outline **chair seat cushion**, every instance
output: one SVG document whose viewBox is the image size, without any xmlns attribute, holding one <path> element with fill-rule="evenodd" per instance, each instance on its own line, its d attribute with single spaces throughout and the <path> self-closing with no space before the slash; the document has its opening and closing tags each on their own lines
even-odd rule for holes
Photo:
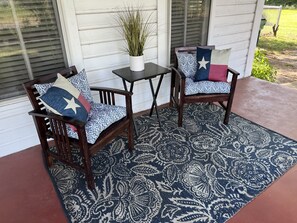
<svg viewBox="0 0 297 223">
<path fill-rule="evenodd" d="M 231 87 L 229 83 L 225 82 L 221 82 L 205 81 L 194 82 L 193 79 L 189 78 L 186 78 L 185 87 L 185 95 L 202 94 L 222 93 L 230 93 L 230 89 Z"/>
<path fill-rule="evenodd" d="M 90 111 L 88 120 L 85 126 L 86 134 L 88 143 L 93 144 L 94 144 L 97 139 L 101 133 L 103 131 L 107 128 L 112 124 L 126 116 L 126 108 L 121 106 L 108 105 L 99 103 L 92 103 L 92 106 Z M 78 135 L 76 131 L 74 131 L 71 127 L 67 127 L 68 136 L 74 138 L 78 139 Z"/>
</svg>

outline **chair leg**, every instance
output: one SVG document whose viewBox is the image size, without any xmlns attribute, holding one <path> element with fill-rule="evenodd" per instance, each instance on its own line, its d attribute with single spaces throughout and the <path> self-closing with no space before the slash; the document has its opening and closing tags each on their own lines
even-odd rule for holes
<svg viewBox="0 0 297 223">
<path fill-rule="evenodd" d="M 46 165 L 46 166 L 51 167 L 53 163 L 53 158 L 50 154 L 49 156 L 48 150 L 49 152 L 49 146 L 46 138 L 44 135 L 44 138 L 40 138 L 42 137 L 38 138 L 40 139 L 41 146 L 42 148 L 43 158 Z"/>
<path fill-rule="evenodd" d="M 88 149 L 84 148 L 83 151 L 83 161 L 85 176 L 88 186 L 88 188 L 92 190 L 93 189 L 95 188 L 94 178 L 93 173 L 91 167 L 91 160 Z"/>
<path fill-rule="evenodd" d="M 230 112 L 226 111 L 225 117 L 224 118 L 224 122 L 222 122 L 226 125 L 228 125 Z"/>
<path fill-rule="evenodd" d="M 43 142 L 45 143 L 41 143 L 42 150 L 43 154 L 44 161 L 47 166 L 50 167 L 51 167 L 53 163 L 53 159 L 48 153 L 49 147 L 47 143 L 48 142 Z"/>
<path fill-rule="evenodd" d="M 50 156 L 48 152 L 49 150 L 49 146 L 45 132 L 45 128 L 44 119 L 39 117 L 33 116 L 33 118 L 37 131 L 40 143 L 42 150 L 44 160 L 45 164 L 49 167 L 51 167 L 53 163 L 53 159 L 52 156 Z"/>
<path fill-rule="evenodd" d="M 88 188 L 92 190 L 93 189 L 95 188 L 94 178 L 91 167 L 90 157 L 89 156 L 88 161 L 86 159 L 86 163 L 87 163 L 89 164 L 85 165 L 85 173 L 88 186 Z"/>
<path fill-rule="evenodd" d="M 173 103 L 174 89 L 175 91 L 174 86 L 175 80 L 175 76 L 172 72 L 171 77 L 171 82 L 170 93 L 170 97 L 169 106 L 172 107 L 173 105 Z"/>
<path fill-rule="evenodd" d="M 47 162 L 46 160 L 48 167 L 51 167 L 53 164 L 53 157 L 48 155 L 47 158 Z"/>
<path fill-rule="evenodd" d="M 132 151 L 134 148 L 134 132 L 133 130 L 134 126 L 132 121 L 129 122 L 128 131 L 128 146 L 130 151 Z"/>
<path fill-rule="evenodd" d="M 43 159 L 45 163 L 45 164 L 47 167 L 51 167 L 53 163 L 53 157 L 49 155 L 47 151 L 45 150 L 47 149 L 42 148 L 43 155 Z"/>
<path fill-rule="evenodd" d="M 169 107 L 173 107 L 173 105 L 172 96 L 170 95 Z"/>
<path fill-rule="evenodd" d="M 228 125 L 230 113 L 231 113 L 232 101 L 231 99 L 231 101 L 229 100 L 227 104 L 226 111 L 225 110 L 224 124 L 227 125 Z"/>
<path fill-rule="evenodd" d="M 177 109 L 178 111 L 178 127 L 182 127 L 183 112 L 183 105 L 179 105 Z"/>
</svg>

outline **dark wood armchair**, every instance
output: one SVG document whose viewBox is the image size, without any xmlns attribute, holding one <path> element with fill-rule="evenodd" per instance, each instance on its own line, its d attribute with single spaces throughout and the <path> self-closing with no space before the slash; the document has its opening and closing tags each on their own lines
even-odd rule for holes
<svg viewBox="0 0 297 223">
<path fill-rule="evenodd" d="M 97 91 L 100 99 L 100 103 L 112 105 L 115 105 L 115 95 L 121 95 L 125 97 L 126 105 L 126 116 L 120 120 L 115 122 L 102 132 L 94 144 L 91 144 L 87 142 L 85 127 L 85 123 L 65 117 L 54 114 L 47 111 L 39 99 L 39 94 L 33 84 L 51 83 L 55 81 L 57 77 L 57 73 L 54 74 L 43 76 L 34 80 L 24 83 L 23 86 L 29 98 L 34 110 L 28 113 L 33 116 L 33 117 L 36 128 L 44 155 L 46 164 L 51 167 L 52 159 L 57 159 L 85 173 L 88 186 L 90 189 L 94 189 L 94 179 L 91 167 L 91 156 L 120 134 L 124 133 L 128 135 L 128 146 L 131 151 L 134 145 L 133 138 L 132 108 L 131 103 L 131 97 L 132 93 L 121 90 L 107 88 L 91 87 L 91 90 Z M 74 66 L 58 72 L 67 78 L 77 74 L 76 66 Z M 78 139 L 72 138 L 67 135 L 66 124 L 69 124 L 75 127 L 77 131 Z M 79 149 L 80 154 L 82 158 L 82 163 L 74 162 L 73 151 L 74 147 Z M 49 144 L 47 139 L 54 139 L 56 150 L 54 151 L 49 149 Z"/>
<path fill-rule="evenodd" d="M 178 65 L 177 52 L 185 52 L 195 54 L 197 47 L 193 46 L 191 47 L 183 47 L 175 48 L 175 56 L 174 65 L 172 68 L 171 91 L 170 92 L 170 106 L 173 106 L 173 104 L 177 107 L 178 113 L 178 126 L 182 126 L 184 104 L 190 103 L 207 102 L 217 102 L 223 107 L 225 111 L 224 124 L 228 124 L 230 114 L 237 80 L 239 73 L 236 71 L 228 67 L 228 70 L 226 74 L 227 78 L 230 73 L 232 74 L 232 80 L 230 84 L 231 86 L 229 93 L 203 93 L 187 95 L 185 93 L 186 89 L 186 75 L 179 69 Z M 214 46 L 207 46 L 202 48 L 207 48 L 214 49 Z"/>
</svg>

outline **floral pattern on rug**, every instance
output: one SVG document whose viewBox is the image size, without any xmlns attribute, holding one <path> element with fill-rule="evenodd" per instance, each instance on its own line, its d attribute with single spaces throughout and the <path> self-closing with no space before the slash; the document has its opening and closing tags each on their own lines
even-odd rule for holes
<svg viewBox="0 0 297 223">
<path fill-rule="evenodd" d="M 220 107 L 210 104 L 201 103 L 187 106 L 185 110 L 183 127 L 177 127 L 177 111 L 173 108 L 167 108 L 159 111 L 162 125 L 160 128 L 155 116 L 142 116 L 135 119 L 140 135 L 135 140 L 135 148 L 131 153 L 127 147 L 127 138 L 119 137 L 92 158 L 93 171 L 95 176 L 96 189 L 92 191 L 87 189 L 84 175 L 57 161 L 49 170 L 70 222 L 130 222 L 134 223 L 163 222 L 190 223 L 190 222 L 221 223 L 225 222 L 290 168 L 297 163 L 297 142 L 287 138 L 236 115 L 231 113 L 229 126 L 222 123 L 224 113 Z"/>
</svg>

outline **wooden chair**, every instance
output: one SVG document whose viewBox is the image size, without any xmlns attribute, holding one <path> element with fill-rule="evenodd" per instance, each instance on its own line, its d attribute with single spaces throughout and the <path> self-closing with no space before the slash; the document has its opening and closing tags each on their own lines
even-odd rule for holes
<svg viewBox="0 0 297 223">
<path fill-rule="evenodd" d="M 204 93 L 185 95 L 186 81 L 186 77 L 184 73 L 179 69 L 178 64 L 177 53 L 180 52 L 195 53 L 197 48 L 195 45 L 190 47 L 181 47 L 175 48 L 175 56 L 174 65 L 172 68 L 171 91 L 170 92 L 170 106 L 173 106 L 173 104 L 177 107 L 178 113 L 178 126 L 182 127 L 183 112 L 184 104 L 190 103 L 207 102 L 217 102 L 223 107 L 225 111 L 224 124 L 228 124 L 231 109 L 237 80 L 239 73 L 236 71 L 228 67 L 228 70 L 226 74 L 227 78 L 230 73 L 232 74 L 232 78 L 230 92 L 228 93 L 202 94 Z M 214 46 L 205 46 L 202 48 L 207 48 L 214 49 Z"/>
<path fill-rule="evenodd" d="M 109 142 L 127 129 L 128 141 L 128 146 L 131 151 L 134 145 L 133 138 L 132 108 L 131 103 L 131 97 L 132 93 L 126 91 L 107 88 L 91 87 L 91 90 L 97 91 L 100 99 L 100 103 L 112 105 L 115 105 L 115 95 L 121 95 L 125 97 L 126 107 L 126 117 L 114 123 L 102 132 L 94 144 L 91 144 L 87 142 L 85 127 L 85 123 L 48 112 L 46 110 L 41 102 L 38 98 L 39 94 L 33 84 L 51 83 L 55 81 L 57 77 L 57 73 L 52 74 L 40 77 L 34 80 L 29 81 L 23 84 L 23 86 L 29 98 L 34 110 L 28 113 L 33 116 L 33 118 L 44 155 L 46 164 L 50 167 L 52 163 L 53 158 L 65 163 L 85 173 L 88 186 L 90 189 L 94 189 L 94 179 L 91 167 L 91 156 L 100 150 Z M 58 72 L 65 77 L 68 78 L 77 74 L 76 66 L 73 66 Z M 69 124 L 75 127 L 77 131 L 78 139 L 69 137 L 66 130 L 66 124 Z M 73 147 L 79 148 L 80 153 L 83 159 L 81 164 L 74 162 L 73 155 Z M 56 151 L 49 150 L 49 144 L 47 139 L 54 139 Z"/>
</svg>

